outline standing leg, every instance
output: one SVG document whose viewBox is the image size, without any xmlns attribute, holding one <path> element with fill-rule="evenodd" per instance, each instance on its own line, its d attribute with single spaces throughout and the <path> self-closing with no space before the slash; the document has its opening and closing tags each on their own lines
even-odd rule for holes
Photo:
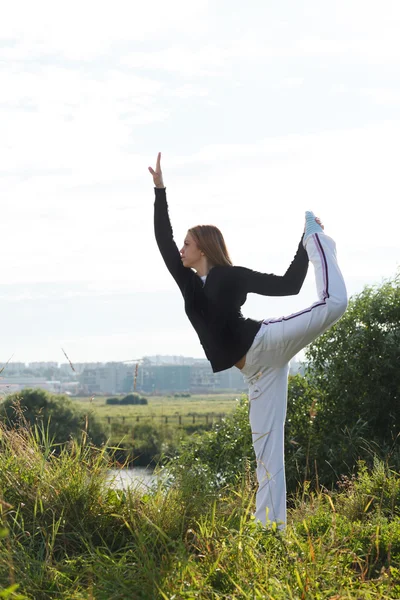
<svg viewBox="0 0 400 600">
<path fill-rule="evenodd" d="M 269 522 L 275 522 L 282 527 L 286 522 L 286 488 L 284 464 L 284 429 L 286 414 L 288 377 L 289 365 L 287 364 L 281 368 L 265 368 L 257 381 L 250 385 L 249 392 L 250 408 L 249 413 L 253 442 L 257 465 L 257 478 L 259 485 L 256 497 L 256 508 L 255 517 L 265 525 Z"/>
</svg>

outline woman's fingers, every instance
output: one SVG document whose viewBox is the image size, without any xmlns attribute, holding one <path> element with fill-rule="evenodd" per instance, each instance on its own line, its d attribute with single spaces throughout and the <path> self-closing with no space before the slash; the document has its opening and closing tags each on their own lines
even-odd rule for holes
<svg viewBox="0 0 400 600">
<path fill-rule="evenodd" d="M 156 164 L 156 168 L 155 170 L 151 167 L 149 165 L 148 169 L 150 173 L 154 176 L 155 175 L 161 175 L 161 168 L 160 164 L 161 158 L 161 152 L 159 152 L 157 156 Z"/>
<path fill-rule="evenodd" d="M 160 165 L 161 157 L 161 152 L 159 152 L 157 156 L 156 164 L 156 168 L 155 170 L 151 167 L 149 165 L 148 169 L 150 173 L 153 177 L 153 180 L 156 187 L 164 187 L 161 169 L 161 163 Z"/>
</svg>

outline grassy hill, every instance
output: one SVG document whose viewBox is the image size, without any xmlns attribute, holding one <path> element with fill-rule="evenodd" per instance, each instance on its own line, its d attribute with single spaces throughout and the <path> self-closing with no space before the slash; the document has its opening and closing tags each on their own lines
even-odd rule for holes
<svg viewBox="0 0 400 600">
<path fill-rule="evenodd" d="M 310 490 L 306 483 L 293 500 L 287 529 L 283 532 L 259 526 L 252 518 L 255 484 L 252 469 L 244 468 L 234 483 L 218 489 L 203 484 L 207 475 L 200 476 L 196 469 L 184 469 L 181 475 L 145 494 L 133 488 L 128 492 L 111 489 L 106 481 L 110 461 L 105 451 L 87 445 L 84 432 L 80 442 L 73 442 L 56 456 L 43 431 L 8 430 L 0 428 L 0 598 L 42 600 L 51 598 L 107 600 L 128 599 L 262 599 L 286 600 L 329 599 L 400 599 L 400 476 L 377 462 L 371 472 L 361 465 L 357 476 L 343 480 L 335 492 L 322 489 Z"/>
</svg>

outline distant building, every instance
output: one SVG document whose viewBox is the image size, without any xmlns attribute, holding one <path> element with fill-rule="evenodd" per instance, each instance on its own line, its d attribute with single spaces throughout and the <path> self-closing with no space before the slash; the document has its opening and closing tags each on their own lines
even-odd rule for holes
<svg viewBox="0 0 400 600">
<path fill-rule="evenodd" d="M 86 366 L 80 375 L 79 380 L 83 391 L 88 394 L 95 393 L 103 395 L 108 394 L 128 393 L 133 390 L 134 372 L 134 366 L 122 363 L 112 362 L 93 367 L 91 366 Z"/>
<path fill-rule="evenodd" d="M 38 370 L 47 369 L 51 368 L 56 369 L 58 368 L 58 364 L 57 362 L 49 361 L 45 362 L 41 361 L 42 362 L 32 362 L 28 364 L 28 368 L 31 370 Z"/>
<path fill-rule="evenodd" d="M 149 364 L 160 366 L 163 365 L 189 365 L 200 364 L 204 363 L 208 364 L 208 360 L 201 358 L 186 357 L 181 355 L 154 355 L 144 357 L 143 361 Z"/>
<path fill-rule="evenodd" d="M 67 376 L 72 375 L 70 376 L 75 376 L 78 374 L 77 370 L 74 371 L 69 363 L 62 363 L 61 365 L 60 363 L 59 369 L 62 374 L 62 375 Z M 74 368 L 76 369 L 75 365 Z"/>
<path fill-rule="evenodd" d="M 193 364 L 180 364 L 157 360 L 150 361 L 147 357 L 140 362 L 137 370 L 136 391 L 151 394 L 157 394 L 181 392 L 200 393 L 208 393 L 223 390 L 228 391 L 232 390 L 239 391 L 246 389 L 243 377 L 238 369 L 233 368 L 223 372 L 214 374 L 208 362 L 202 359 L 190 362 Z M 133 391 L 136 368 L 136 363 L 106 363 L 99 366 L 87 366 L 79 377 L 80 386 L 84 393 L 106 395 L 126 393 Z"/>
<path fill-rule="evenodd" d="M 153 364 L 145 358 L 139 366 L 137 377 L 137 390 L 146 393 L 161 393 L 176 392 L 207 393 L 225 390 L 229 391 L 233 390 L 238 391 L 245 390 L 245 386 L 243 377 L 239 370 L 235 368 L 219 373 L 214 374 L 208 361 L 203 359 L 192 360 L 191 364 Z"/>
<path fill-rule="evenodd" d="M 9 376 L 0 379 L 0 395 L 4 397 L 5 395 L 25 389 L 29 388 L 36 389 L 40 388 L 51 392 L 60 393 L 61 385 L 60 381 L 49 381 L 39 377 L 15 375 L 17 376 Z"/>
<path fill-rule="evenodd" d="M 71 364 L 69 363 L 63 363 L 60 367 L 63 372 L 67 373 L 74 374 L 74 375 L 83 373 L 84 369 L 102 368 L 106 364 L 110 363 L 96 362 L 86 362 L 82 363 L 76 362 L 71 361 Z M 116 364 L 115 362 L 110 364 Z M 72 363 L 73 369 L 72 369 L 71 365 Z"/>
<path fill-rule="evenodd" d="M 144 364 L 139 366 L 138 370 L 137 385 L 137 389 L 145 393 L 153 393 L 155 394 L 174 391 L 175 392 L 190 392 L 191 365 L 164 365 Z"/>
<path fill-rule="evenodd" d="M 59 367 L 57 362 L 31 362 L 28 367 L 23 362 L 8 363 L 0 375 L 0 393 L 8 393 L 29 387 L 41 388 L 56 392 L 67 391 L 71 394 L 90 394 L 105 395 L 122 394 L 136 391 L 151 394 L 159 394 L 180 392 L 199 393 L 209 393 L 225 391 L 241 392 L 248 389 L 242 374 L 236 367 L 217 373 L 213 373 L 209 362 L 204 358 L 197 358 L 178 356 L 155 355 L 142 358 L 137 362 L 113 362 L 73 363 L 73 368 L 69 362 L 62 363 Z M 303 375 L 306 365 L 293 359 L 290 366 L 290 373 Z M 62 381 L 48 381 L 50 375 Z M 55 369 L 54 373 L 45 373 L 49 369 Z M 136 387 L 134 382 L 136 377 Z"/>
<path fill-rule="evenodd" d="M 0 362 L 0 368 L 3 368 L 1 375 L 8 373 L 8 374 L 21 372 L 26 369 L 26 367 L 25 363 L 19 362 L 12 362 L 6 363 L 6 362 L 2 364 Z"/>
<path fill-rule="evenodd" d="M 236 367 L 217 373 L 214 374 L 208 361 L 204 361 L 204 363 L 191 366 L 191 393 L 207 393 L 219 391 L 243 391 L 247 388 L 242 373 Z"/>
</svg>

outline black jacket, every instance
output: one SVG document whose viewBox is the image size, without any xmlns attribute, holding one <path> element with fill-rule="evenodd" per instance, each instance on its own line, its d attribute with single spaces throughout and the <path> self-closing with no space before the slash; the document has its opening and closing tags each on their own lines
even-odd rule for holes
<svg viewBox="0 0 400 600">
<path fill-rule="evenodd" d="M 281 276 L 261 273 L 240 266 L 215 266 L 209 272 L 204 286 L 199 276 L 191 269 L 183 266 L 180 254 L 175 242 L 169 217 L 165 189 L 155 188 L 155 202 L 154 223 L 156 240 L 166 266 L 177 283 L 184 298 L 186 314 L 198 334 L 201 343 L 214 372 L 222 371 L 231 367 L 247 353 L 262 322 L 243 317 L 240 307 L 246 302 L 247 292 L 270 296 L 283 296 L 296 294 L 300 291 L 308 270 L 308 257 L 301 240 L 295 257 L 285 274 Z"/>
</svg>

